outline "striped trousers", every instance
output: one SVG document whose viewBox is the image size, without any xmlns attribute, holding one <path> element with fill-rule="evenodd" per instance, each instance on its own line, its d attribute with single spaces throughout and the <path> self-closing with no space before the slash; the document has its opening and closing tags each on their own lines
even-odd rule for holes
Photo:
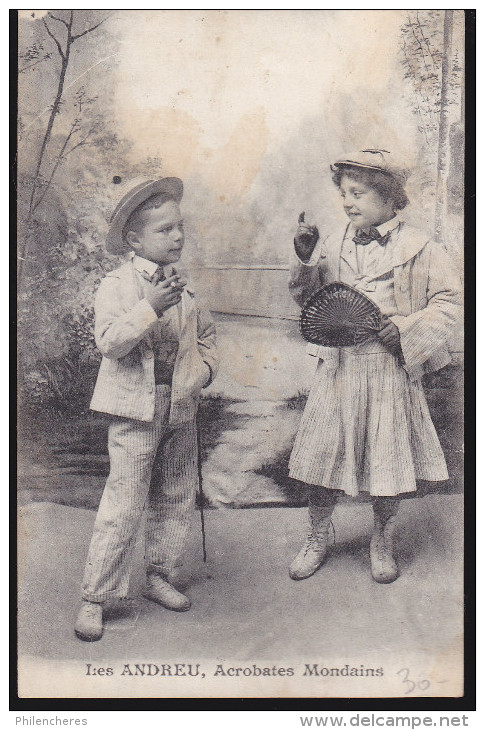
<svg viewBox="0 0 485 730">
<path fill-rule="evenodd" d="M 169 385 L 156 386 L 155 420 L 148 423 L 117 417 L 110 424 L 108 434 L 108 447 L 110 459 L 110 472 L 99 507 L 90 544 L 82 587 L 83 599 L 95 602 L 102 602 L 109 598 L 127 597 L 128 592 L 130 568 L 142 515 L 147 510 L 145 537 L 145 557 L 148 573 L 156 572 L 167 578 L 180 563 L 194 508 L 198 477 L 196 424 L 194 420 L 172 429 L 168 426 L 171 394 Z M 152 479 L 152 471 L 157 451 L 160 458 L 160 472 L 156 471 L 157 479 Z"/>
</svg>

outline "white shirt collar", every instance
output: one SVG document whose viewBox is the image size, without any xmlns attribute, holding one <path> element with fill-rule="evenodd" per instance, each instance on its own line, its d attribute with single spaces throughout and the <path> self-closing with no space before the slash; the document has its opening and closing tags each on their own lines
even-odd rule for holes
<svg viewBox="0 0 485 730">
<path fill-rule="evenodd" d="M 133 257 L 133 264 L 136 270 L 140 272 L 142 275 L 144 274 L 151 279 L 159 267 L 157 263 L 146 259 L 135 254 Z"/>
<path fill-rule="evenodd" d="M 399 216 L 395 215 L 394 217 L 386 222 L 375 227 L 380 234 L 382 236 L 398 227 L 401 222 Z M 355 234 L 360 228 L 353 223 L 348 227 L 346 238 L 352 238 Z"/>
<path fill-rule="evenodd" d="M 382 236 L 391 231 L 392 231 L 399 225 L 400 221 L 399 217 L 396 214 L 392 219 L 376 227 L 380 234 Z"/>
</svg>

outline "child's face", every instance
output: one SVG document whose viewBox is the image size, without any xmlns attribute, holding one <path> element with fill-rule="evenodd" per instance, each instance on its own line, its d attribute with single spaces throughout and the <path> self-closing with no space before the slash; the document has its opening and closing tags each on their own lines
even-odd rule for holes
<svg viewBox="0 0 485 730">
<path fill-rule="evenodd" d="M 378 192 L 365 183 L 358 181 L 347 175 L 343 175 L 340 184 L 340 190 L 343 201 L 344 209 L 347 215 L 357 228 L 366 230 L 372 226 L 377 226 L 390 220 L 395 214 L 392 200 L 385 201 Z"/>
<path fill-rule="evenodd" d="M 169 264 L 177 262 L 180 258 L 184 244 L 184 225 L 179 206 L 175 201 L 169 200 L 164 203 L 158 208 L 147 209 L 143 213 L 144 226 L 138 231 L 131 231 L 127 232 L 127 238 L 131 246 L 137 255 L 163 266 Z"/>
</svg>

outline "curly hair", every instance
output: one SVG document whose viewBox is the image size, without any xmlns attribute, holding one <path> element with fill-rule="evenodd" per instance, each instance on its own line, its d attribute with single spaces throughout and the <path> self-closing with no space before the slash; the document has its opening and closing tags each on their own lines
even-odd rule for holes
<svg viewBox="0 0 485 730">
<path fill-rule="evenodd" d="M 390 174 L 383 171 L 356 167 L 352 165 L 347 165 L 343 164 L 337 166 L 332 175 L 332 179 L 335 185 L 340 189 L 342 177 L 347 176 L 353 180 L 363 183 L 376 191 L 384 201 L 392 200 L 395 212 L 404 209 L 409 202 L 407 195 L 402 184 L 397 178 Z"/>
</svg>

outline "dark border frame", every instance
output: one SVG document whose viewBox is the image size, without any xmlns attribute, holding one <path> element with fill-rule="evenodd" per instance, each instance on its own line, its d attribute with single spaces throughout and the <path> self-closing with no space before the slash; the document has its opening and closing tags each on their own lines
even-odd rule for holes
<svg viewBox="0 0 485 730">
<path fill-rule="evenodd" d="M 476 9 L 465 10 L 465 95 L 466 111 L 465 134 L 465 200 L 464 215 L 465 237 L 465 402 L 467 417 L 465 425 L 465 572 L 464 579 L 465 615 L 464 696 L 456 698 L 321 698 L 155 698 L 102 698 L 19 698 L 17 691 L 17 651 L 16 642 L 17 590 L 16 571 L 10 570 L 10 678 L 10 710 L 19 713 L 37 711 L 73 711 L 80 712 L 103 711 L 291 711 L 328 713 L 337 711 L 380 712 L 388 711 L 469 712 L 476 710 L 476 606 L 475 555 L 476 543 L 475 448 L 476 374 L 475 351 L 476 228 Z M 18 21 L 17 10 L 9 10 L 10 41 L 9 52 L 10 64 L 10 232 L 12 240 L 16 240 L 17 61 L 18 37 Z M 16 351 L 16 288 L 12 285 L 16 278 L 16 256 L 10 255 L 10 337 L 11 353 Z M 17 523 L 15 491 L 16 477 L 15 459 L 13 459 L 10 474 L 11 494 L 11 526 Z M 12 528 L 10 538 L 11 553 L 17 555 L 17 531 Z M 11 415 L 16 418 L 16 391 L 11 388 Z M 11 434 L 16 429 L 14 421 L 11 425 Z"/>
</svg>

